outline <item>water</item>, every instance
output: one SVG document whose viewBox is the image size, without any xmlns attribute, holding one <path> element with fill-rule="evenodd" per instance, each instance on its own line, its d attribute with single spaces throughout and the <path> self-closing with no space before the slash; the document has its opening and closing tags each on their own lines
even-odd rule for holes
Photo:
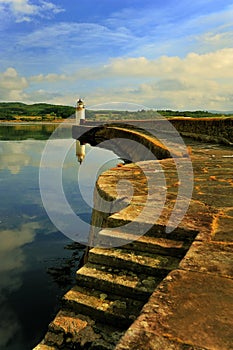
<svg viewBox="0 0 233 350">
<path fill-rule="evenodd" d="M 1 125 L 0 130 L 0 192 L 1 196 L 0 219 L 0 350 L 23 350 L 32 349 L 42 338 L 46 331 L 48 323 L 52 320 L 58 309 L 61 298 L 75 281 L 74 275 L 84 251 L 84 247 L 80 245 L 72 245 L 72 241 L 64 235 L 51 223 L 43 206 L 40 194 L 39 181 L 39 174 L 41 155 L 49 136 L 57 126 L 51 125 L 11 126 Z M 77 176 L 79 168 L 75 153 L 75 143 L 69 150 L 65 159 L 63 169 L 63 185 L 66 197 L 74 211 L 86 222 L 90 222 L 91 214 L 91 205 L 83 200 L 77 182 Z M 103 164 L 109 157 L 110 152 L 96 148 L 91 155 L 93 168 L 97 159 Z M 57 134 L 60 146 L 65 145 L 71 134 L 71 127 L 66 127 Z M 92 188 L 87 174 L 86 179 L 82 187 L 92 198 Z M 113 160 L 116 164 L 116 156 L 111 152 Z M 102 170 L 113 164 L 108 163 Z M 92 165 L 89 165 L 90 174 Z"/>
</svg>

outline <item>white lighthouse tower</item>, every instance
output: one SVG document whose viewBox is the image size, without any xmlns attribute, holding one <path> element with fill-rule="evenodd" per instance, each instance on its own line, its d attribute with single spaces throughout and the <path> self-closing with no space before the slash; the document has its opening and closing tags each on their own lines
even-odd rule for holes
<svg viewBox="0 0 233 350">
<path fill-rule="evenodd" d="M 76 118 L 76 124 L 84 124 L 85 122 L 85 106 L 83 101 L 80 97 L 78 101 L 77 100 L 76 109 L 76 114 L 75 112 Z"/>
</svg>

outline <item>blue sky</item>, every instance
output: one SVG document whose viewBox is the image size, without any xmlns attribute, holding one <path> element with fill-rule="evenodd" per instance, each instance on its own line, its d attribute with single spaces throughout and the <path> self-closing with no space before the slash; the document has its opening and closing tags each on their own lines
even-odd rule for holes
<svg viewBox="0 0 233 350">
<path fill-rule="evenodd" d="M 157 109 L 184 109 L 233 110 L 233 1 L 185 0 L 176 1 L 134 0 L 82 0 L 78 1 L 60 0 L 56 1 L 38 0 L 0 0 L 0 13 L 1 17 L 0 30 L 1 49 L 0 62 L 0 101 L 20 101 L 28 103 L 43 102 L 73 105 L 79 96 L 85 97 L 87 107 L 97 104 L 121 101 L 138 104 Z"/>
</svg>

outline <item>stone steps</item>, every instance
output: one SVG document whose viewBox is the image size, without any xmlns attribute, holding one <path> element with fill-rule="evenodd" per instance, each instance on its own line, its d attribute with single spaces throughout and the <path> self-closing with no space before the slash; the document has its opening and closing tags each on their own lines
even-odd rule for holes
<svg viewBox="0 0 233 350">
<path fill-rule="evenodd" d="M 63 298 L 61 310 L 50 324 L 48 331 L 43 341 L 37 346 L 41 346 L 41 350 L 64 349 L 92 349 L 113 350 L 124 332 L 138 316 L 143 306 L 147 301 L 150 295 L 168 272 L 176 267 L 179 261 L 178 258 L 127 249 L 112 249 L 94 248 L 89 251 L 88 263 L 78 270 L 76 274 L 77 285 L 67 292 Z M 160 240 L 160 245 L 171 246 L 175 249 L 183 246 L 183 242 L 169 242 Z M 142 246 L 137 248 L 142 250 L 143 244 L 151 244 L 151 238 L 144 243 L 142 239 Z"/>
<path fill-rule="evenodd" d="M 178 257 L 181 258 L 185 255 L 190 245 L 185 241 L 168 239 L 161 237 L 156 237 L 145 235 L 140 236 L 134 233 L 127 232 L 122 229 L 102 229 L 98 234 L 98 240 L 99 246 L 104 247 L 121 247 L 121 249 L 130 249 L 134 251 L 138 251 L 147 252 Z"/>
<path fill-rule="evenodd" d="M 120 211 L 109 216 L 105 224 L 106 228 L 109 229 L 113 228 L 116 229 L 123 230 L 123 232 L 128 232 L 132 234 L 148 236 L 156 238 L 162 238 L 171 240 L 184 241 L 189 245 L 192 243 L 199 231 L 183 228 L 181 225 L 171 232 L 166 232 L 167 221 L 172 211 L 168 209 L 164 216 L 168 218 L 166 218 L 159 219 L 155 225 L 154 217 L 153 206 L 152 208 L 148 208 L 147 217 L 135 217 L 135 212 L 131 208 Z M 166 211 L 164 208 L 164 212 Z"/>
<path fill-rule="evenodd" d="M 135 298 L 137 300 L 141 300 L 146 301 L 150 295 L 162 279 L 162 277 L 154 276 L 143 274 L 134 273 L 128 270 L 118 269 L 91 263 L 89 262 L 77 271 L 76 276 L 77 283 L 79 286 L 83 286 L 87 288 L 95 288 L 104 292 L 111 293 L 114 291 L 114 293 L 123 296 L 130 295 L 131 298 Z"/>
<path fill-rule="evenodd" d="M 126 298 L 118 295 L 109 293 L 107 294 L 102 291 L 103 290 L 90 289 L 83 287 L 76 286 L 69 290 L 65 295 L 63 299 L 63 307 L 82 314 L 89 316 L 102 322 L 107 322 L 108 324 L 115 325 L 117 324 L 119 328 L 126 328 L 135 320 L 143 306 L 144 302 L 136 300 L 130 298 Z"/>
<path fill-rule="evenodd" d="M 63 350 L 74 349 L 90 349 L 113 350 L 121 337 L 127 329 L 139 315 L 142 308 L 158 285 L 170 271 L 177 268 L 181 258 L 185 254 L 187 247 L 186 241 L 169 239 L 150 235 L 143 236 L 134 241 L 135 235 L 130 234 L 126 236 L 124 231 L 118 233 L 118 238 L 132 241 L 120 248 L 93 248 L 89 251 L 88 262 L 76 272 L 76 285 L 64 295 L 62 302 L 62 308 L 50 325 L 44 340 L 37 346 L 42 346 L 41 350 L 59 349 Z M 104 239 L 114 239 L 115 231 L 104 229 L 101 234 Z"/>
<path fill-rule="evenodd" d="M 136 251 L 124 249 L 115 248 L 111 249 L 98 248 L 94 248 L 89 251 L 89 262 L 95 264 L 99 264 L 109 266 L 114 268 L 116 266 L 121 269 L 126 269 L 130 271 L 137 271 L 137 274 L 143 274 L 155 276 L 160 276 L 165 277 L 169 272 L 178 267 L 180 259 L 174 257 L 156 254 L 153 254 L 148 252 Z"/>
</svg>

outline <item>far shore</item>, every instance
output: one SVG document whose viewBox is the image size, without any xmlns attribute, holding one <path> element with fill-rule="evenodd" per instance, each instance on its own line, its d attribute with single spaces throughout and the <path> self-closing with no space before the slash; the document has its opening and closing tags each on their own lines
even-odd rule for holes
<svg viewBox="0 0 233 350">
<path fill-rule="evenodd" d="M 75 119 L 72 119 L 68 118 L 66 119 L 57 119 L 50 121 L 28 121 L 10 120 L 0 120 L 0 126 L 1 124 L 4 125 L 36 125 L 49 125 L 54 124 L 67 123 L 71 124 L 75 123 Z"/>
</svg>

